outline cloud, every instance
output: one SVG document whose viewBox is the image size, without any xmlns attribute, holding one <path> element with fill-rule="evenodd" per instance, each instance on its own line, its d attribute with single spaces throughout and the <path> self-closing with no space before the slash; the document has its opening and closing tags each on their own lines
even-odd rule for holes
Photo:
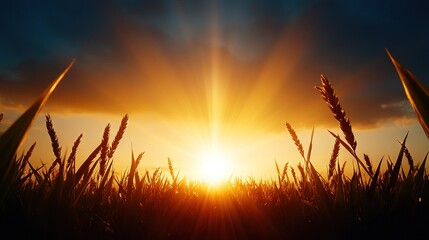
<svg viewBox="0 0 429 240">
<path fill-rule="evenodd" d="M 401 1 L 345 3 L 341 1 L 310 1 L 300 4 L 277 1 L 221 1 L 216 4 L 198 1 L 142 1 L 138 3 L 129 1 L 121 3 L 111 2 L 104 5 L 82 2 L 55 3 L 42 5 L 9 3 L 1 11 L 2 18 L 15 20 L 6 26 L 3 20 L 2 28 L 7 37 L 0 40 L 0 48 L 4 53 L 0 59 L 0 97 L 2 105 L 15 106 L 31 103 L 68 63 L 75 56 L 78 61 L 48 102 L 48 111 L 69 112 L 94 112 L 118 114 L 130 113 L 159 115 L 169 119 L 191 120 L 198 119 L 202 121 L 213 118 L 213 111 L 219 111 L 216 117 L 232 129 L 238 125 L 255 126 L 268 129 L 279 129 L 285 120 L 297 126 L 328 126 L 336 124 L 329 111 L 313 87 L 318 84 L 321 72 L 331 80 L 353 125 L 360 127 L 373 127 L 387 120 L 415 117 L 407 108 L 399 107 L 394 104 L 405 100 L 405 95 L 384 50 L 387 46 L 397 58 L 423 80 L 429 78 L 429 72 L 425 71 L 425 55 L 429 35 L 423 20 L 427 18 L 418 3 L 402 5 Z"/>
</svg>

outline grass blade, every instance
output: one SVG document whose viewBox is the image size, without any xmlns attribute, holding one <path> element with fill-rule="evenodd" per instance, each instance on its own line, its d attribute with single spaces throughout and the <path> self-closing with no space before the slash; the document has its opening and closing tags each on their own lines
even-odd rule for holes
<svg viewBox="0 0 429 240">
<path fill-rule="evenodd" d="M 423 160 L 415 177 L 417 183 L 418 182 L 422 182 L 424 179 L 423 180 L 424 175 L 426 162 L 428 156 L 428 152 L 425 156 L 424 160 Z"/>
<path fill-rule="evenodd" d="M 0 138 L 0 171 L 1 175 L 6 174 L 7 170 L 12 162 L 17 150 L 24 140 L 29 129 L 37 115 L 48 99 L 50 95 L 54 90 L 58 84 L 65 75 L 74 64 L 75 60 L 73 59 L 71 63 L 67 67 L 51 84 L 41 95 L 33 104 L 33 105 L 24 112 L 8 129 Z"/>
<path fill-rule="evenodd" d="M 277 161 L 274 161 L 275 163 L 277 173 L 279 184 L 279 188 L 282 189 L 282 179 L 279 167 Z"/>
<path fill-rule="evenodd" d="M 405 149 L 405 145 L 408 135 L 408 133 L 407 133 L 402 143 L 402 145 L 396 161 L 393 169 L 392 172 L 389 185 L 389 188 L 392 189 L 395 185 L 398 178 L 401 165 Z"/>
<path fill-rule="evenodd" d="M 330 204 L 330 200 L 329 193 L 325 190 L 324 185 L 321 179 L 322 178 L 316 170 L 311 162 L 309 162 L 309 166 L 311 175 L 311 179 L 313 180 L 313 184 L 314 189 L 320 200 L 322 205 L 327 213 L 331 212 L 332 209 Z"/>
<path fill-rule="evenodd" d="M 76 182 L 79 182 L 82 177 L 83 176 L 87 174 L 90 168 L 90 166 L 92 162 L 101 150 L 101 143 L 90 155 L 83 163 L 79 168 L 75 175 L 76 177 Z"/>
<path fill-rule="evenodd" d="M 427 137 L 429 138 L 429 88 L 422 82 L 415 77 L 412 72 L 405 68 L 395 60 L 388 50 L 386 48 L 386 51 L 394 66 L 398 74 L 403 86 L 405 92 L 407 97 L 417 116 L 422 127 L 425 132 Z"/>
<path fill-rule="evenodd" d="M 382 158 L 379 163 L 377 168 L 375 172 L 369 188 L 368 193 L 370 200 L 375 192 L 375 191 L 377 184 L 379 176 L 381 164 L 382 164 L 383 158 Z"/>
<path fill-rule="evenodd" d="M 340 141 L 341 145 L 349 151 L 356 160 L 359 165 L 363 167 L 363 169 L 367 172 L 370 177 L 372 177 L 372 174 L 371 176 L 370 172 L 365 165 L 359 158 L 351 147 L 339 137 L 339 136 L 328 130 L 329 133 L 333 136 Z"/>
<path fill-rule="evenodd" d="M 313 127 L 311 135 L 311 138 L 307 154 L 307 161 L 309 162 L 311 157 L 312 147 L 314 132 L 314 127 Z"/>
<path fill-rule="evenodd" d="M 345 201 L 344 188 L 342 179 L 343 175 L 343 172 L 341 171 L 339 163 L 337 163 L 338 170 L 337 179 L 337 189 L 336 187 L 334 202 L 335 200 L 335 206 L 341 210 L 345 207 Z"/>
</svg>

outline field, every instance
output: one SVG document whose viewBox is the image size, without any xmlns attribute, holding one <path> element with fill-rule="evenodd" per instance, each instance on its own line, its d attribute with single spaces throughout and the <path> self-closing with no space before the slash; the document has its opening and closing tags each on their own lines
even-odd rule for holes
<svg viewBox="0 0 429 240">
<path fill-rule="evenodd" d="M 396 159 L 371 160 L 367 155 L 360 157 L 356 152 L 357 143 L 349 120 L 346 116 L 332 85 L 325 76 L 321 76 L 321 85 L 317 89 L 339 123 L 344 137 L 332 133 L 332 137 L 336 139 L 329 162 L 327 177 L 322 177 L 321 171 L 314 168 L 311 159 L 312 141 L 305 150 L 292 126 L 287 122 L 285 126 L 303 159 L 299 166 L 275 165 L 279 178 L 274 181 L 257 180 L 250 178 L 231 178 L 215 187 L 203 182 L 190 181 L 179 175 L 172 161 L 168 160 L 169 174 L 163 174 L 160 170 L 140 172 L 136 170 L 144 154 L 133 154 L 128 171 L 122 175 L 115 174 L 112 164 L 114 154 L 127 127 L 128 119 L 125 115 L 116 134 L 110 138 L 110 125 L 106 126 L 100 144 L 80 165 L 76 166 L 76 152 L 80 143 L 80 136 L 75 142 L 70 154 L 62 155 L 51 116 L 46 115 L 46 127 L 52 142 L 52 150 L 56 160 L 49 165 L 32 166 L 29 161 L 34 145 L 23 154 L 17 157 L 16 152 L 33 120 L 67 70 L 63 73 L 32 106 L 0 137 L 0 224 L 3 235 L 15 238 L 72 239 L 316 239 L 373 238 L 377 237 L 398 239 L 424 236 L 429 214 L 429 177 L 425 168 L 426 158 L 414 161 L 406 146 L 406 135 L 401 143 Z M 337 161 L 339 149 L 349 152 L 357 167 L 351 175 L 344 174 L 344 168 Z M 421 117 L 421 106 L 411 91 L 411 100 L 417 103 L 416 112 Z M 398 69 L 403 83 L 406 71 Z"/>
</svg>

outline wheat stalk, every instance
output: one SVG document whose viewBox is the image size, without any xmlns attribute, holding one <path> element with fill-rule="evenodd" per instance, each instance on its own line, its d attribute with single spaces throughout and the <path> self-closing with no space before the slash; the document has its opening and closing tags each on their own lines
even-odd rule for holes
<svg viewBox="0 0 429 240">
<path fill-rule="evenodd" d="M 120 126 L 116 135 L 108 152 L 108 157 L 109 159 L 112 158 L 114 153 L 118 146 L 120 141 L 122 138 L 127 126 L 128 119 L 128 115 L 125 115 L 122 119 Z"/>
<path fill-rule="evenodd" d="M 364 154 L 364 157 L 365 163 L 367 166 L 367 168 L 371 176 L 375 175 L 374 174 L 373 167 L 368 155 L 366 154 Z"/>
<path fill-rule="evenodd" d="M 152 185 L 154 184 L 159 175 L 160 169 L 161 168 L 156 168 L 154 172 L 153 171 L 150 183 L 152 183 Z"/>
<path fill-rule="evenodd" d="M 144 153 L 143 151 L 142 153 L 140 153 L 136 159 L 135 163 L 135 167 L 137 168 L 141 160 Z"/>
<path fill-rule="evenodd" d="M 414 170 L 414 161 L 408 149 L 407 148 L 406 146 L 404 149 L 404 152 L 407 159 L 411 171 Z"/>
<path fill-rule="evenodd" d="M 176 178 L 175 176 L 173 167 L 172 162 L 170 158 L 168 158 L 168 164 L 169 172 L 172 178 L 174 186 L 176 183 Z"/>
<path fill-rule="evenodd" d="M 340 127 L 344 135 L 346 140 L 355 152 L 357 144 L 354 136 L 350 122 L 350 120 L 346 117 L 345 112 L 342 108 L 340 104 L 339 100 L 332 85 L 329 81 L 325 76 L 321 75 L 321 79 L 322 87 L 315 87 L 321 93 L 322 97 L 327 104 L 334 116 L 340 124 Z"/>
<path fill-rule="evenodd" d="M 337 137 L 336 140 L 334 144 L 334 146 L 329 163 L 328 178 L 329 179 L 333 176 L 334 168 L 335 170 L 336 161 L 338 157 L 340 148 L 340 142 Z"/>
<path fill-rule="evenodd" d="M 107 159 L 108 149 L 109 151 L 108 145 L 110 129 L 110 122 L 105 128 L 103 135 L 103 138 L 101 144 L 100 164 L 100 168 L 99 172 L 101 176 L 103 176 L 105 172 L 107 163 Z"/>
<path fill-rule="evenodd" d="M 291 172 L 295 183 L 297 187 L 298 185 L 298 183 L 296 175 L 295 170 L 292 166 L 291 168 Z"/>
<path fill-rule="evenodd" d="M 55 130 L 54 131 L 52 120 L 49 114 L 46 114 L 46 124 L 47 130 L 51 140 L 51 144 L 52 146 L 53 152 L 56 158 L 52 165 L 51 166 L 48 172 L 50 173 L 56 165 L 57 164 L 61 163 L 61 149 Z"/>
<path fill-rule="evenodd" d="M 305 176 L 305 171 L 302 165 L 301 164 L 300 162 L 298 165 L 299 166 L 297 166 L 302 178 L 302 181 L 305 181 L 306 177 L 305 178 L 306 174 Z"/>
<path fill-rule="evenodd" d="M 77 149 L 81 141 L 82 136 L 83 138 L 83 133 L 82 135 L 81 133 L 74 143 L 72 149 L 72 151 L 68 159 L 67 164 L 67 168 L 68 170 L 70 166 L 74 166 L 74 162 L 75 163 Z"/>
<path fill-rule="evenodd" d="M 285 178 L 287 178 L 287 182 L 289 182 L 289 177 L 287 173 L 288 167 L 288 162 L 286 162 L 283 168 L 282 176 L 282 180 L 283 182 Z"/>
<path fill-rule="evenodd" d="M 290 124 L 286 122 L 286 127 L 294 142 L 297 147 L 300 154 L 304 159 L 305 160 L 304 152 L 302 144 L 299 139 L 295 131 L 291 126 Z"/>
<path fill-rule="evenodd" d="M 34 142 L 31 146 L 29 150 L 28 150 L 23 158 L 23 162 L 28 162 L 30 157 L 31 157 L 31 156 L 36 144 L 36 142 Z"/>
</svg>

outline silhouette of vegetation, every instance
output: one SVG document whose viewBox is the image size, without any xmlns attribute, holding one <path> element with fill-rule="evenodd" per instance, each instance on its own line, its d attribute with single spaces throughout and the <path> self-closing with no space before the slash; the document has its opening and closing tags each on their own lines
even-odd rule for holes
<svg viewBox="0 0 429 240">
<path fill-rule="evenodd" d="M 321 76 L 322 86 L 317 88 L 338 122 L 345 138 L 331 132 L 335 140 L 327 171 L 327 180 L 315 169 L 311 161 L 312 140 L 306 152 L 291 124 L 286 123 L 286 127 L 304 161 L 295 167 L 286 163 L 283 167 L 275 163 L 278 176 L 277 180 L 256 180 L 252 178 L 233 178 L 214 188 L 204 182 L 188 181 L 175 170 L 171 159 L 166 160 L 170 177 L 165 176 L 161 170 L 138 172 L 138 164 L 145 159 L 143 153 L 132 155 L 129 169 L 122 175 L 115 174 L 112 163 L 114 154 L 127 127 L 128 115 L 124 116 L 113 141 L 109 144 L 111 125 L 106 126 L 100 143 L 80 166 L 76 165 L 76 152 L 81 141 L 82 135 L 77 138 L 69 155 L 63 154 L 57 138 L 52 118 L 47 114 L 46 123 L 55 159 L 50 165 L 35 167 L 29 162 L 35 143 L 25 154 L 17 155 L 16 151 L 38 111 L 53 89 L 44 93 L 40 101 L 34 105 L 0 137 L 0 227 L 5 236 L 52 239 L 259 239 L 316 239 L 368 238 L 379 237 L 408 238 L 424 234 L 429 208 L 429 177 L 425 168 L 427 154 L 421 162 L 415 163 L 406 145 L 407 135 L 403 140 L 396 160 L 382 159 L 374 165 L 368 155 L 364 154 L 363 162 L 356 152 L 357 142 L 353 134 L 351 124 L 340 104 L 332 85 L 326 77 Z M 347 151 L 356 160 L 358 168 L 349 176 L 344 173 L 344 167 L 337 160 L 340 149 Z M 385 169 L 381 167 L 383 162 L 387 165 Z"/>
</svg>

